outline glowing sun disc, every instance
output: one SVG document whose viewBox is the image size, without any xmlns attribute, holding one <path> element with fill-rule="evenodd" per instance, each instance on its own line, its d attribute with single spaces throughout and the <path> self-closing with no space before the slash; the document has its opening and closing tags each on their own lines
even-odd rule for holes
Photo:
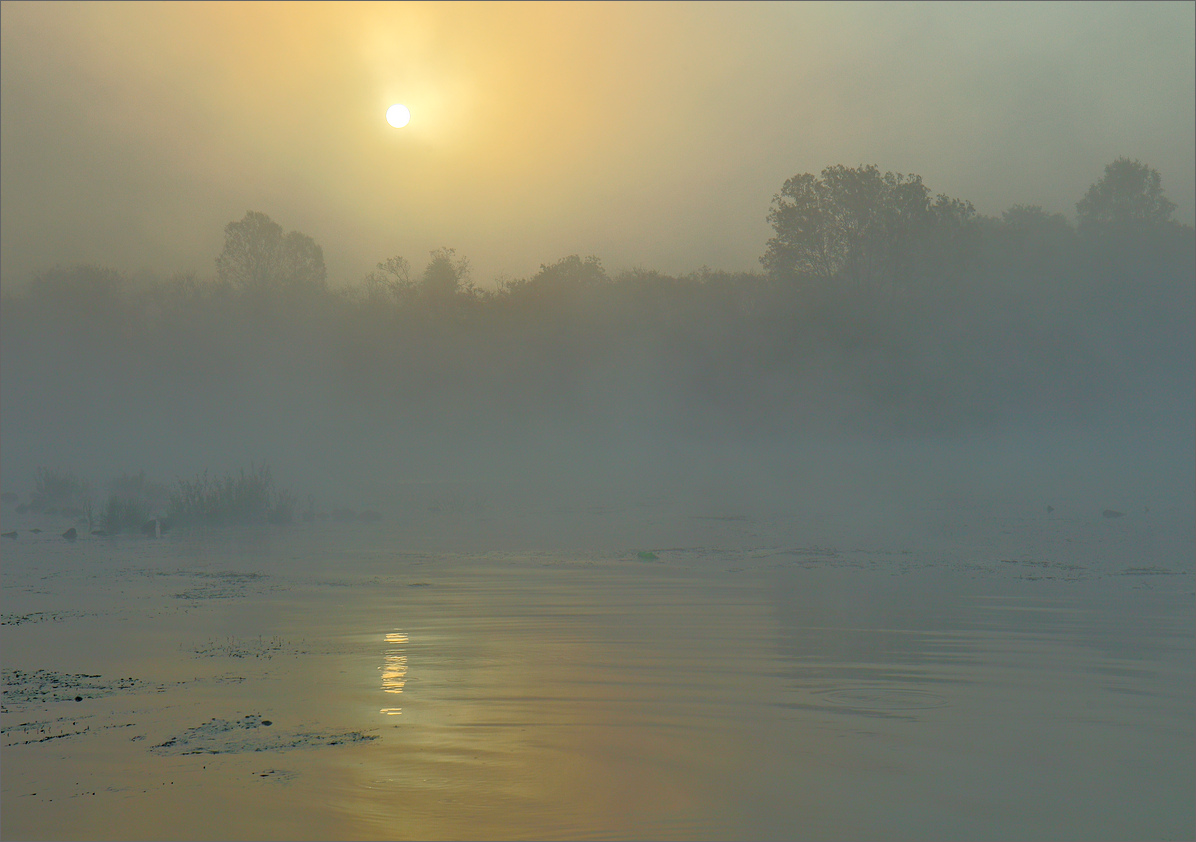
<svg viewBox="0 0 1196 842">
<path fill-rule="evenodd" d="M 410 121 L 411 116 L 409 110 L 405 105 L 399 104 L 394 104 L 387 109 L 386 114 L 386 119 L 389 124 L 396 128 L 401 128 L 407 125 Z"/>
</svg>

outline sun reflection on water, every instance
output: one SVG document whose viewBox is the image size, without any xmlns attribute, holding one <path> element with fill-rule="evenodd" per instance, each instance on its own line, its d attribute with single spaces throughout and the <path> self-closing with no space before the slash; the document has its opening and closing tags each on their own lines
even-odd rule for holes
<svg viewBox="0 0 1196 842">
<path fill-rule="evenodd" d="M 393 632 L 385 635 L 384 641 L 388 644 L 388 648 L 384 655 L 384 662 L 380 669 L 382 673 L 382 689 L 384 693 L 402 694 L 406 680 L 407 668 L 407 656 L 403 647 L 408 641 L 407 635 L 400 632 Z M 381 713 L 388 715 L 399 715 L 403 711 L 398 707 L 380 708 Z"/>
</svg>

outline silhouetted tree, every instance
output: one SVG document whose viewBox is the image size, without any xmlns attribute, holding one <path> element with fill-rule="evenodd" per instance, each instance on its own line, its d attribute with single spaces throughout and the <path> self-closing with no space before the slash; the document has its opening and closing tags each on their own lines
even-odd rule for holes
<svg viewBox="0 0 1196 842">
<path fill-rule="evenodd" d="M 1111 364 L 1133 372 L 1136 377 L 1156 376 L 1164 367 L 1159 362 L 1181 360 L 1183 365 L 1172 368 L 1187 378 L 1183 388 L 1190 390 L 1193 354 L 1196 338 L 1196 231 L 1171 219 L 1176 206 L 1164 195 L 1160 173 L 1140 162 L 1122 157 L 1107 165 L 1103 175 L 1076 205 L 1084 248 L 1082 254 L 1089 305 Z"/>
<path fill-rule="evenodd" d="M 971 202 L 939 194 L 930 205 L 927 226 L 919 231 L 925 236 L 919 247 L 910 250 L 918 264 L 918 270 L 923 277 L 929 276 L 959 281 L 977 262 L 980 246 L 979 218 Z"/>
<path fill-rule="evenodd" d="M 789 178 L 775 197 L 767 218 L 775 231 L 760 262 L 772 276 L 784 278 L 806 277 L 824 281 L 836 280 L 873 291 L 893 283 L 903 284 L 928 271 L 958 271 L 975 249 L 976 217 L 972 204 L 940 195 L 933 202 L 920 176 L 881 172 L 873 165 L 851 168 L 840 165 L 825 168 L 819 177 L 806 173 Z"/>
<path fill-rule="evenodd" d="M 551 265 L 541 265 L 540 269 L 532 279 L 533 284 L 548 286 L 590 287 L 605 283 L 609 280 L 598 256 L 590 255 L 583 260 L 576 254 L 564 258 Z"/>
<path fill-rule="evenodd" d="M 225 242 L 223 250 L 216 260 L 217 272 L 220 279 L 245 292 L 257 295 L 288 291 L 324 289 L 326 281 L 326 270 L 321 247 L 309 236 L 296 231 L 284 235 L 282 227 L 264 213 L 249 211 L 241 221 L 229 223 L 225 228 Z"/>
<path fill-rule="evenodd" d="M 1076 206 L 1081 233 L 1098 235 L 1111 229 L 1123 231 L 1142 231 L 1161 228 L 1169 222 L 1176 205 L 1164 196 L 1159 172 L 1135 160 L 1121 157 L 1105 167 L 1104 176 L 1092 185 Z"/>
<path fill-rule="evenodd" d="M 593 288 L 608 283 L 609 279 L 598 257 L 591 255 L 583 259 L 575 254 L 566 257 L 550 265 L 541 264 L 537 273 L 529 279 L 522 279 L 505 283 L 502 290 L 508 295 L 517 296 L 557 297 Z"/>
<path fill-rule="evenodd" d="M 414 289 L 414 283 L 411 279 L 409 261 L 400 256 L 395 256 L 378 263 L 374 271 L 370 272 L 364 279 L 364 290 L 367 300 L 375 302 L 381 298 L 388 297 L 395 299 L 402 299 Z"/>
<path fill-rule="evenodd" d="M 455 249 L 445 247 L 431 252 L 431 260 L 424 270 L 421 281 L 421 287 L 425 293 L 432 297 L 445 299 L 453 297 L 459 290 L 472 291 L 469 262 L 467 258 L 455 258 Z"/>
</svg>

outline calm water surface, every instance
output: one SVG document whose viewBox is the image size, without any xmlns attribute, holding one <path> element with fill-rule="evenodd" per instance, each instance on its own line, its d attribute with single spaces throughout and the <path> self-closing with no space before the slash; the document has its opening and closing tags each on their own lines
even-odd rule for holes
<svg viewBox="0 0 1196 842">
<path fill-rule="evenodd" d="M 678 513 L 661 506 L 633 522 L 607 507 L 550 506 L 494 539 L 495 512 L 454 499 L 422 519 L 394 517 L 373 526 L 318 523 L 260 532 L 65 541 L 26 533 L 4 547 L 2 832 L 5 838 L 1159 838 L 1191 838 L 1196 833 L 1192 537 L 1183 511 L 1118 519 L 1012 510 L 981 523 L 966 510 L 924 513 L 915 524 L 890 523 L 871 537 L 832 522 L 795 523 L 773 513 Z"/>
</svg>

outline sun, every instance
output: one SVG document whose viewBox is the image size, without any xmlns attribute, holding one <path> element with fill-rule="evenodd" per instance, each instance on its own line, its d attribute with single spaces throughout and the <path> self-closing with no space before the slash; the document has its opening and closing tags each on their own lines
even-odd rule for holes
<svg viewBox="0 0 1196 842">
<path fill-rule="evenodd" d="M 386 118 L 388 123 L 395 128 L 401 128 L 406 126 L 410 122 L 411 116 L 409 109 L 405 105 L 396 103 L 388 108 L 386 112 Z"/>
</svg>

